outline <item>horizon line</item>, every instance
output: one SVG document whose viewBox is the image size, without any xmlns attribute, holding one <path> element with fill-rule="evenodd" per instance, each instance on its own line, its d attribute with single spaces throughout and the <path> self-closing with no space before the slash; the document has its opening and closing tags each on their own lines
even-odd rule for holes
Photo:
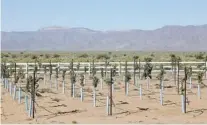
<svg viewBox="0 0 207 125">
<path fill-rule="evenodd" d="M 137 29 L 139 28 L 135 29 L 119 29 L 121 30 L 116 29 L 112 30 L 114 29 L 108 30 L 96 30 L 91 28 L 81 27 L 75 27 L 59 26 L 55 25 L 51 26 L 46 26 L 42 28 L 36 30 L 32 30 L 16 31 L 2 31 L 1 29 L 1 32 L 29 32 L 42 31 L 46 31 L 57 30 L 61 30 L 76 29 L 85 29 L 93 31 L 102 32 L 108 32 L 123 31 L 130 31 L 135 30 L 148 31 L 152 31 L 167 27 L 171 27 L 175 26 L 180 27 L 188 27 L 193 26 L 191 27 L 202 26 L 207 26 L 207 22 L 206 24 L 202 24 L 190 25 L 164 25 L 161 27 L 156 28 L 148 30 L 146 29 Z M 53 29 L 50 29 L 51 28 Z"/>
</svg>

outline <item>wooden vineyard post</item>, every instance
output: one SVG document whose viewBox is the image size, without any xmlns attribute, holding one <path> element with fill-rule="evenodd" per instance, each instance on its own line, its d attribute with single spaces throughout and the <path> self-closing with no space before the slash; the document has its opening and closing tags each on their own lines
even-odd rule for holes
<svg viewBox="0 0 207 125">
<path fill-rule="evenodd" d="M 108 115 L 112 115 L 112 80 L 113 82 L 112 73 L 113 73 L 111 68 L 111 74 L 110 72 L 111 77 L 110 80 L 111 78 L 110 89 L 110 114 Z"/>
<path fill-rule="evenodd" d="M 172 75 L 174 74 L 173 71 L 174 73 L 174 68 L 173 64 L 174 66 L 174 62 L 175 61 L 171 60 L 171 67 Z"/>
<path fill-rule="evenodd" d="M 74 73 L 73 68 L 73 58 L 70 64 L 70 67 L 71 73 Z M 72 80 L 71 81 L 71 97 L 73 97 L 73 85 L 74 87 L 73 83 L 74 84 Z M 71 77 L 71 76 L 70 75 L 70 77 Z"/>
<path fill-rule="evenodd" d="M 178 95 L 179 93 L 179 70 L 180 64 L 178 60 L 177 64 L 178 68 L 177 81 Z"/>
<path fill-rule="evenodd" d="M 162 63 L 160 66 L 160 72 L 157 77 L 160 81 L 160 104 L 163 105 L 163 93 L 164 87 L 163 82 L 164 78 L 164 74 L 166 74 L 165 70 L 164 69 Z"/>
<path fill-rule="evenodd" d="M 17 82 L 16 77 L 17 79 L 16 74 L 16 63 L 14 63 L 14 74 L 15 72 L 14 77 L 15 84 L 17 84 Z"/>
<path fill-rule="evenodd" d="M 133 65 L 134 69 L 134 85 L 136 86 L 137 85 L 136 78 L 136 70 L 138 69 L 137 60 L 139 57 L 137 56 L 135 56 L 133 57 L 134 61 L 134 67 Z"/>
<path fill-rule="evenodd" d="M 84 86 L 86 83 L 86 76 L 87 70 L 88 70 L 86 66 L 84 66 Z"/>
<path fill-rule="evenodd" d="M 55 82 L 56 86 L 56 90 L 58 90 L 58 85 L 59 87 L 58 83 L 59 73 L 59 67 L 56 67 L 55 71 L 56 69 L 56 77 Z"/>
<path fill-rule="evenodd" d="M 96 107 L 96 88 L 99 82 L 99 79 L 95 76 L 93 76 L 93 88 L 94 86 L 93 91 L 93 106 Z"/>
<path fill-rule="evenodd" d="M 187 74 L 188 76 L 187 72 L 188 74 L 187 69 L 185 66 L 184 71 L 184 79 L 182 80 L 182 84 L 184 84 L 184 88 L 181 89 L 181 99 L 182 109 L 182 113 L 186 113 L 186 88 Z"/>
<path fill-rule="evenodd" d="M 58 69 L 58 72 L 60 72 L 60 65 L 59 61 L 57 65 Z"/>
<path fill-rule="evenodd" d="M 134 81 L 134 85 L 136 85 L 136 81 L 135 74 L 135 64 L 136 58 L 134 56 L 134 64 L 133 69 Z"/>
<path fill-rule="evenodd" d="M 140 71 L 141 67 L 140 58 L 139 61 L 139 80 L 141 77 L 141 72 Z"/>
<path fill-rule="evenodd" d="M 191 90 L 192 86 L 192 67 L 190 65 L 189 72 L 189 87 Z"/>
<path fill-rule="evenodd" d="M 183 82 L 181 82 L 181 90 L 185 89 L 183 88 L 184 86 L 183 85 L 185 81 Z M 184 75 L 185 75 L 185 67 L 184 69 Z M 177 74 L 179 75 L 179 73 Z M 177 77 L 179 78 L 179 76 Z M 178 71 L 179 71 L 179 70 L 178 69 Z M 185 77 L 185 76 L 184 76 L 184 77 Z"/>
<path fill-rule="evenodd" d="M 101 68 L 101 91 L 103 88 L 103 80 L 104 74 L 103 70 L 105 69 Z"/>
<path fill-rule="evenodd" d="M 28 78 L 28 61 L 26 64 L 26 78 Z"/>
<path fill-rule="evenodd" d="M 52 73 L 52 68 L 51 59 L 50 61 L 50 86 L 52 89 L 52 79 L 51 81 Z"/>
<path fill-rule="evenodd" d="M 177 66 L 177 62 L 175 60 L 174 63 L 174 77 L 175 85 L 177 84 L 176 80 L 177 81 L 176 79 L 177 72 L 176 68 L 177 70 L 176 64 Z"/>
<path fill-rule="evenodd" d="M 37 59 L 35 59 L 34 70 L 36 73 L 37 71 L 37 67 L 36 63 Z"/>
<path fill-rule="evenodd" d="M 81 74 L 80 77 L 80 87 L 81 85 L 80 92 L 80 97 L 82 103 L 83 100 L 83 88 L 85 84 L 84 82 L 85 78 L 85 74 Z"/>
<path fill-rule="evenodd" d="M 90 77 L 91 68 L 91 65 L 89 61 L 88 68 L 89 66 L 89 70 L 88 71 Z"/>
<path fill-rule="evenodd" d="M 74 71 L 71 71 L 70 73 L 71 87 L 71 97 L 73 97 L 74 99 L 75 95 L 75 87 L 76 79 L 76 75 Z"/>
<path fill-rule="evenodd" d="M 3 83 L 4 87 L 5 89 L 6 87 L 6 78 L 7 80 L 6 76 L 7 68 L 6 67 L 6 63 L 4 61 L 4 64 L 1 64 L 1 82 Z"/>
<path fill-rule="evenodd" d="M 44 66 L 44 86 L 46 83 L 46 73 L 47 71 L 46 66 Z"/>
<path fill-rule="evenodd" d="M 92 76 L 96 75 L 95 74 L 94 70 L 95 71 L 94 59 L 93 58 L 92 65 Z"/>
<path fill-rule="evenodd" d="M 105 77 L 107 77 L 107 59 L 105 59 Z"/>
<path fill-rule="evenodd" d="M 184 88 L 184 113 L 186 113 L 186 86 L 187 82 L 186 84 L 187 76 L 187 68 L 185 66 L 185 72 L 184 70 L 185 74 Z"/>
<path fill-rule="evenodd" d="M 43 80 L 43 77 L 37 77 L 37 73 L 35 72 L 38 70 L 34 70 L 33 72 L 33 76 L 34 77 L 30 76 L 27 83 L 28 88 L 27 86 L 27 92 L 29 92 L 31 96 L 30 101 L 31 101 L 30 104 L 29 114 L 30 118 L 32 115 L 32 118 L 35 118 L 35 110 L 36 112 L 35 107 L 35 103 L 36 103 L 35 99 L 36 93 L 37 95 L 36 88 L 37 90 L 39 86 L 38 82 L 39 80 Z M 30 88 L 31 90 L 31 91 L 29 90 Z"/>
<path fill-rule="evenodd" d="M 205 65 L 205 79 L 207 79 L 207 58 L 206 56 Z"/>
<path fill-rule="evenodd" d="M 112 79 L 113 77 L 112 82 L 112 92 L 114 92 L 115 81 L 116 73 L 117 75 L 116 68 L 117 70 L 116 66 L 118 65 L 115 64 L 112 69 Z"/>
<path fill-rule="evenodd" d="M 121 62 L 119 62 L 119 76 L 121 76 Z"/>
<path fill-rule="evenodd" d="M 34 106 L 35 100 L 35 84 L 36 80 L 35 75 L 35 70 L 33 74 L 33 78 L 32 91 L 32 118 L 36 117 L 35 116 L 35 111 L 34 113 L 35 109 L 35 104 Z"/>
<path fill-rule="evenodd" d="M 62 92 L 64 95 L 65 91 L 65 76 L 66 70 L 64 68 L 62 75 L 63 82 L 62 83 Z"/>
<path fill-rule="evenodd" d="M 125 63 L 125 96 L 127 93 L 127 81 L 126 77 L 127 73 L 127 60 Z"/>
</svg>

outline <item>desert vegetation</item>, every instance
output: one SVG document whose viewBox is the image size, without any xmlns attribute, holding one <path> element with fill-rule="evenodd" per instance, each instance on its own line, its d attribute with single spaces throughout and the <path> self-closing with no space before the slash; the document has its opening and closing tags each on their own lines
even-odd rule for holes
<svg viewBox="0 0 207 125">
<path fill-rule="evenodd" d="M 30 62 L 35 62 L 32 60 L 36 59 L 40 60 L 42 62 L 49 62 L 50 59 L 53 62 L 70 62 L 72 57 L 75 62 L 91 62 L 92 57 L 93 58 L 95 62 L 100 61 L 108 60 L 116 62 L 119 61 L 124 61 L 126 60 L 132 62 L 134 61 L 134 56 L 136 55 L 142 62 L 147 57 L 153 58 L 152 59 L 152 61 L 159 62 L 166 62 L 171 61 L 176 55 L 176 57 L 180 57 L 181 60 L 186 61 L 202 61 L 207 60 L 207 53 L 205 52 L 132 52 L 129 51 L 127 52 L 120 51 L 122 52 L 117 51 L 113 52 L 14 52 L 10 52 L 2 51 L 1 53 L 1 57 L 2 61 L 13 62 L 23 62 L 21 63 Z"/>
</svg>

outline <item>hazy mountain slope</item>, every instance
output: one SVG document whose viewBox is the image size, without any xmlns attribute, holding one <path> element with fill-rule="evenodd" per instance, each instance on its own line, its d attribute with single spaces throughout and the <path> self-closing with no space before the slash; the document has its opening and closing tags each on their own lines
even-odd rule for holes
<svg viewBox="0 0 207 125">
<path fill-rule="evenodd" d="M 77 50 L 75 51 L 84 50 L 139 50 L 146 51 L 144 50 L 151 51 L 160 50 L 183 51 L 207 51 L 207 25 L 201 25 L 199 26 L 167 26 L 154 30 L 149 31 L 139 30 L 117 31 L 108 31 L 104 32 L 100 31 L 97 31 L 85 28 L 68 28 L 54 27 L 56 28 L 50 27 L 41 29 L 37 31 L 13 32 L 2 32 L 2 39 L 1 44 L 2 50 L 50 50 L 54 51 L 55 50 L 70 51 Z"/>
</svg>

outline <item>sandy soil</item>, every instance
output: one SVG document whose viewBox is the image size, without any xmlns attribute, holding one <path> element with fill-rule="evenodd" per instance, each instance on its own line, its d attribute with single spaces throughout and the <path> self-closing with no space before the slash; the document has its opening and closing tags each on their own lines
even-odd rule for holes
<svg viewBox="0 0 207 125">
<path fill-rule="evenodd" d="M 146 82 L 145 80 L 140 80 L 139 83 L 141 83 L 143 87 L 143 96 L 141 101 L 139 94 L 139 88 L 135 87 L 131 82 L 129 86 L 129 95 L 125 96 L 123 83 L 118 77 L 115 85 L 115 89 L 113 95 L 113 100 L 115 104 L 113 107 L 113 116 L 107 116 L 106 111 L 106 97 L 108 92 L 108 88 L 105 82 L 102 91 L 99 84 L 97 88 L 97 96 L 96 107 L 93 107 L 93 100 L 92 95 L 93 87 L 91 83 L 91 80 L 87 79 L 84 88 L 84 100 L 85 101 L 81 102 L 80 97 L 80 87 L 79 83 L 76 83 L 76 97 L 72 98 L 70 95 L 70 82 L 67 76 L 65 94 L 62 93 L 62 80 L 63 79 L 59 78 L 59 86 L 58 90 L 56 90 L 53 77 L 53 84 L 50 92 L 40 93 L 43 96 L 35 98 L 37 103 L 36 108 L 35 119 L 28 118 L 28 114 L 25 109 L 24 96 L 22 94 L 22 103 L 18 105 L 18 100 L 13 100 L 8 91 L 4 89 L 1 83 L 1 123 L 40 123 L 44 124 L 48 123 L 52 124 L 59 123 L 57 124 L 66 123 L 80 123 L 84 124 L 101 123 L 105 124 L 110 123 L 152 123 L 207 123 L 207 88 L 201 88 L 201 99 L 198 99 L 196 86 L 190 90 L 187 91 L 187 95 L 189 102 L 187 105 L 187 113 L 183 114 L 181 111 L 181 96 L 177 94 L 177 90 L 175 86 L 173 81 L 165 81 L 163 86 L 174 86 L 171 88 L 164 88 L 164 106 L 161 105 L 159 99 L 159 88 L 156 88 L 156 84 L 160 84 L 158 80 L 151 80 L 149 89 L 147 89 Z M 44 81 L 40 81 L 40 89 L 45 88 L 50 88 L 50 84 L 48 80 L 45 86 L 43 82 Z M 193 81 L 193 84 L 196 84 L 196 81 Z M 206 85 L 207 81 L 204 81 Z"/>
</svg>

